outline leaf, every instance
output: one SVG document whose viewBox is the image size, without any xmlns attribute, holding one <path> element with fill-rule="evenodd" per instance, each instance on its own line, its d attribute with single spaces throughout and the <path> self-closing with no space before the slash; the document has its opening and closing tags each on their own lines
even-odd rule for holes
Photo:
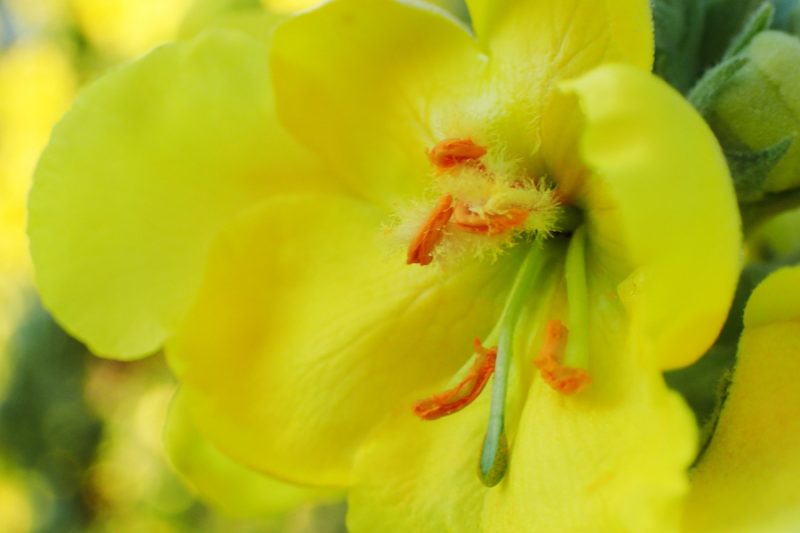
<svg viewBox="0 0 800 533">
<path fill-rule="evenodd" d="M 707 72 L 688 94 L 687 98 L 703 117 L 709 119 L 708 114 L 713 110 L 715 99 L 726 86 L 736 73 L 744 67 L 750 60 L 745 57 L 736 57 L 728 60 L 715 67 Z"/>
<path fill-rule="evenodd" d="M 733 40 L 725 54 L 723 60 L 731 58 L 742 52 L 751 42 L 756 35 L 770 28 L 775 12 L 774 7 L 768 3 L 764 3 L 750 18 L 743 29 Z"/>
<path fill-rule="evenodd" d="M 699 74 L 697 57 L 703 34 L 703 3 L 692 0 L 656 0 L 653 7 L 655 38 L 655 73 L 681 92 L 687 92 Z"/>
<path fill-rule="evenodd" d="M 788 137 L 773 145 L 759 151 L 745 152 L 726 151 L 725 153 L 731 172 L 738 198 L 741 203 L 750 203 L 764 198 L 766 180 L 770 173 L 788 151 L 794 141 L 794 137 Z"/>
</svg>

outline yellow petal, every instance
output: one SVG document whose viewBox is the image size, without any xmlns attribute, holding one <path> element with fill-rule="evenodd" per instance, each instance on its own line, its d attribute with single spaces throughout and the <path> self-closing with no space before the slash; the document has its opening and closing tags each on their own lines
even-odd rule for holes
<svg viewBox="0 0 800 533">
<path fill-rule="evenodd" d="M 497 125 L 512 156 L 521 160 L 537 175 L 557 182 L 562 193 L 569 197 L 582 178 L 574 145 L 579 136 L 581 125 L 580 113 L 569 99 L 557 89 L 560 82 L 581 76 L 600 65 L 611 62 L 627 63 L 647 71 L 651 70 L 654 44 L 650 11 L 647 0 L 524 0 L 474 0 L 469 3 L 476 31 L 490 58 L 490 74 L 497 103 L 495 113 L 501 110 L 507 117 Z"/>
<path fill-rule="evenodd" d="M 211 29 L 232 29 L 246 34 L 262 42 L 269 48 L 273 31 L 278 23 L 285 19 L 287 15 L 263 9 L 257 0 L 197 0 L 183 19 L 177 36 L 183 40 L 194 38 L 204 31 Z"/>
<path fill-rule="evenodd" d="M 184 395 L 179 392 L 172 400 L 164 431 L 165 446 L 172 464 L 204 501 L 230 516 L 238 518 L 261 517 L 283 514 L 305 503 L 315 502 L 334 501 L 343 495 L 331 490 L 305 488 L 276 480 L 243 466 L 222 453 L 200 434 L 191 418 Z"/>
<path fill-rule="evenodd" d="M 318 8 L 288 20 L 275 31 L 272 58 L 278 113 L 289 131 L 329 162 L 332 170 L 342 173 L 357 193 L 376 203 L 390 207 L 401 195 L 420 194 L 429 181 L 430 166 L 424 151 L 441 140 L 430 131 L 430 125 L 442 110 L 454 106 L 486 63 L 474 39 L 462 25 L 443 11 L 424 4 L 386 0 L 341 0 L 324 4 Z"/>
<path fill-rule="evenodd" d="M 95 353 L 125 359 L 143 356 L 159 348 L 183 318 L 199 286 L 210 241 L 221 226 L 242 209 L 271 193 L 334 186 L 329 175 L 321 171 L 316 160 L 282 130 L 273 115 L 266 49 L 259 42 L 237 33 L 220 31 L 206 34 L 190 42 L 166 45 L 139 61 L 120 67 L 87 88 L 55 130 L 39 164 L 30 198 L 29 232 L 38 286 L 45 305 L 69 331 L 87 343 Z"/>
<path fill-rule="evenodd" d="M 206 278 L 196 303 L 176 342 L 168 346 L 167 354 L 190 399 L 194 419 L 204 434 L 226 453 L 248 465 L 281 478 L 299 482 L 343 486 L 349 484 L 352 459 L 363 438 L 397 401 L 420 390 L 452 375 L 472 354 L 473 338 L 486 335 L 496 319 L 514 269 L 519 265 L 519 254 L 512 253 L 494 264 L 476 262 L 445 272 L 435 267 L 408 266 L 377 239 L 386 214 L 373 206 L 339 196 L 293 196 L 272 199 L 226 229 L 212 248 Z"/>
<path fill-rule="evenodd" d="M 685 471 L 694 456 L 697 432 L 692 415 L 681 398 L 667 389 L 658 368 L 642 356 L 635 337 L 626 326 L 621 305 L 611 297 L 613 289 L 600 275 L 589 278 L 592 295 L 590 321 L 595 324 L 590 347 L 592 384 L 578 396 L 564 397 L 537 378 L 528 391 L 525 383 L 533 368 L 531 361 L 543 344 L 546 319 L 563 308 L 557 292 L 540 287 L 534 291 L 530 329 L 518 339 L 507 406 L 506 427 L 510 443 L 509 469 L 503 482 L 489 490 L 478 481 L 477 464 L 488 419 L 489 395 L 485 393 L 463 411 L 434 422 L 420 422 L 402 405 L 379 426 L 359 452 L 356 463 L 356 486 L 350 491 L 348 525 L 353 533 L 379 532 L 521 532 L 676 532 L 679 524 L 681 503 L 689 487 Z"/>
<path fill-rule="evenodd" d="M 680 367 L 695 361 L 713 343 L 725 320 L 738 277 L 740 258 L 740 220 L 727 167 L 712 132 L 684 99 L 662 81 L 643 71 L 620 65 L 601 67 L 567 87 L 578 94 L 587 121 L 581 143 L 582 159 L 592 171 L 579 201 L 586 206 L 590 238 L 597 263 L 612 269 L 613 258 L 630 273 L 617 290 L 642 336 L 652 345 L 649 354 L 664 368 Z"/>
<path fill-rule="evenodd" d="M 645 0 L 562 0 L 556 2 L 549 0 L 467 0 L 474 28 L 479 38 L 491 52 L 493 57 L 509 62 L 521 62 L 532 67 L 549 68 L 563 72 L 561 78 L 587 71 L 602 62 L 613 61 L 626 62 L 646 70 L 651 70 L 654 51 L 653 27 L 649 2 Z"/>
<path fill-rule="evenodd" d="M 385 533 L 425 533 L 450 531 L 462 533 L 481 532 L 481 518 L 488 490 L 481 482 L 478 475 L 478 465 L 489 412 L 490 391 L 488 386 L 481 396 L 464 410 L 432 422 L 420 420 L 412 414 L 409 402 L 403 403 L 370 435 L 356 458 L 355 487 L 350 490 L 348 502 L 348 530 L 354 533 L 380 532 Z"/>
<path fill-rule="evenodd" d="M 800 320 L 800 269 L 794 268 L 792 269 L 784 269 L 776 272 L 758 286 L 751 297 L 745 310 L 744 322 L 745 328 L 753 328 L 771 323 L 788 322 Z"/>
<path fill-rule="evenodd" d="M 599 532 L 633 531 L 653 533 L 678 531 L 682 503 L 689 486 L 685 472 L 695 454 L 697 434 L 694 418 L 682 398 L 667 389 L 660 372 L 644 354 L 648 348 L 637 341 L 637 333 L 625 327 L 617 303 L 611 296 L 612 286 L 600 291 L 601 285 L 595 285 L 590 320 L 595 330 L 590 338 L 590 365 L 591 385 L 578 395 L 565 397 L 537 379 L 530 390 L 510 453 L 510 465 L 506 480 L 488 497 L 484 520 L 484 532 L 518 531 Z"/>
<path fill-rule="evenodd" d="M 800 493 L 797 482 L 800 477 L 800 389 L 797 385 L 797 377 L 800 373 L 800 266 L 778 271 L 767 278 L 752 294 L 745 312 L 745 329 L 739 344 L 735 373 L 711 441 L 696 469 L 691 474 L 692 490 L 687 507 L 684 532 L 764 533 L 797 531 L 800 521 Z"/>
<path fill-rule="evenodd" d="M 399 401 L 395 408 L 368 437 L 356 456 L 354 471 L 354 486 L 349 493 L 348 529 L 353 533 L 380 531 L 388 533 L 457 531 L 463 533 L 483 531 L 481 522 L 494 489 L 487 489 L 480 480 L 478 466 L 489 417 L 492 379 L 478 398 L 461 411 L 434 421 L 423 421 L 412 414 L 411 401 Z M 510 368 L 505 417 L 506 433 L 513 441 L 533 369 L 528 353 L 531 346 L 542 340 L 543 325 L 551 312 L 556 287 L 552 280 L 560 274 L 554 272 L 537 281 L 531 291 L 532 296 L 524 315 L 527 325 L 519 329 L 514 343 L 516 356 Z M 452 386 L 452 376 L 446 376 L 441 382 L 419 392 L 415 399 L 423 398 Z M 512 455 L 510 469 L 515 467 L 516 458 Z"/>
</svg>

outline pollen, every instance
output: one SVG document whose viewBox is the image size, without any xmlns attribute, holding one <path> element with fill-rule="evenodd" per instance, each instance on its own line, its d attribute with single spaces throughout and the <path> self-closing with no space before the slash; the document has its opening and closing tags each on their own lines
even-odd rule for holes
<svg viewBox="0 0 800 533">
<path fill-rule="evenodd" d="M 452 196 L 448 194 L 441 197 L 413 239 L 408 249 L 407 256 L 407 264 L 411 264 L 418 263 L 422 266 L 429 265 L 433 258 L 432 252 L 436 246 L 443 239 L 443 229 L 449 221 L 453 213 L 452 202 Z"/>
<path fill-rule="evenodd" d="M 482 167 L 478 160 L 482 157 L 487 154 L 487 148 L 476 144 L 470 139 L 461 139 L 449 138 L 438 143 L 431 149 L 426 151 L 429 160 L 435 169 L 441 173 L 461 165 L 469 165 L 477 167 Z"/>
<path fill-rule="evenodd" d="M 482 345 L 477 337 L 475 341 L 475 349 L 478 356 L 466 377 L 456 386 L 441 393 L 415 403 L 412 408 L 415 415 L 424 420 L 434 420 L 457 412 L 469 405 L 479 396 L 494 371 L 497 354 L 497 347 L 486 349 Z"/>
<path fill-rule="evenodd" d="M 528 218 L 530 211 L 519 208 L 510 208 L 504 213 L 492 214 L 485 212 L 476 212 L 472 210 L 462 201 L 458 201 L 455 206 L 454 211 L 454 221 L 457 227 L 463 231 L 470 233 L 489 235 L 498 235 L 523 226 Z"/>
<path fill-rule="evenodd" d="M 495 260 L 509 248 L 521 242 L 558 231 L 562 213 L 561 198 L 545 177 L 533 175 L 519 160 L 511 158 L 501 143 L 497 142 L 487 147 L 476 144 L 471 138 L 447 138 L 425 151 L 431 164 L 430 187 L 424 194 L 425 198 L 416 200 L 410 199 L 397 203 L 393 223 L 384 229 L 383 235 L 392 247 L 405 252 L 407 264 L 429 265 L 434 262 L 442 269 L 452 268 L 468 260 Z"/>
<path fill-rule="evenodd" d="M 591 381 L 591 377 L 585 369 L 564 366 L 562 362 L 567 342 L 568 330 L 560 320 L 551 320 L 547 323 L 544 343 L 538 358 L 533 361 L 535 366 L 539 369 L 543 379 L 548 385 L 561 394 L 568 395 L 576 394 L 585 388 Z"/>
</svg>

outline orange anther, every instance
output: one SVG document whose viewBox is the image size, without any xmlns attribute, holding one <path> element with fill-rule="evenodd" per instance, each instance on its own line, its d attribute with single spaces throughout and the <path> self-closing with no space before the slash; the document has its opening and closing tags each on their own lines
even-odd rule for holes
<svg viewBox="0 0 800 533">
<path fill-rule="evenodd" d="M 563 366 L 562 362 L 567 341 L 568 329 L 558 320 L 550 320 L 546 325 L 545 340 L 539 358 L 534 360 L 534 364 L 540 371 L 545 382 L 555 390 L 566 395 L 578 393 L 591 382 L 591 377 L 585 369 Z"/>
<path fill-rule="evenodd" d="M 456 204 L 454 210 L 454 221 L 457 227 L 464 232 L 488 235 L 497 235 L 522 226 L 526 221 L 530 213 L 528 210 L 517 208 L 510 209 L 507 213 L 501 214 L 481 214 L 473 212 L 463 201 L 459 200 Z"/>
<path fill-rule="evenodd" d="M 472 164 L 478 167 L 483 166 L 477 161 L 487 153 L 487 148 L 476 144 L 470 139 L 460 139 L 450 138 L 437 143 L 432 149 L 425 151 L 432 165 L 440 172 L 442 172 L 462 164 Z"/>
<path fill-rule="evenodd" d="M 428 265 L 433 259 L 432 252 L 443 236 L 443 228 L 449 221 L 453 213 L 452 202 L 452 196 L 448 194 L 441 197 L 410 244 L 407 255 L 407 264 L 411 264 L 418 263 L 422 266 Z"/>
<path fill-rule="evenodd" d="M 462 409 L 474 401 L 482 391 L 492 373 L 494 372 L 497 353 L 497 347 L 493 347 L 487 350 L 481 345 L 480 340 L 475 338 L 475 349 L 478 356 L 468 374 L 456 387 L 434 395 L 430 398 L 416 402 L 413 406 L 414 414 L 424 420 L 434 420 L 454 413 Z"/>
</svg>

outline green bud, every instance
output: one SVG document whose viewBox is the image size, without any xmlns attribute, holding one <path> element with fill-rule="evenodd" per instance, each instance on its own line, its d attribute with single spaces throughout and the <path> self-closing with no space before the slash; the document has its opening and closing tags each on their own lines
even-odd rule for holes
<svg viewBox="0 0 800 533">
<path fill-rule="evenodd" d="M 748 59 L 715 93 L 702 111 L 730 160 L 732 154 L 743 165 L 742 154 L 755 154 L 749 159 L 761 165 L 764 171 L 762 192 L 766 194 L 783 192 L 800 187 L 800 94 L 800 40 L 790 35 L 774 31 L 764 31 L 755 36 L 737 57 Z"/>
</svg>

